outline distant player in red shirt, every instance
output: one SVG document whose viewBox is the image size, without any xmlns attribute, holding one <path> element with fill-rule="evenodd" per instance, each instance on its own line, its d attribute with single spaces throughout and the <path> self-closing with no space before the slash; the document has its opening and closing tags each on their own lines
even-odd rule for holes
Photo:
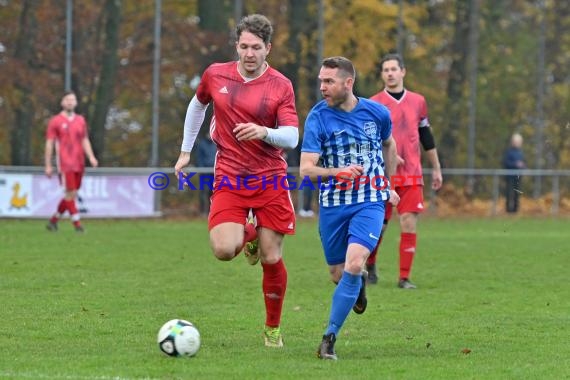
<svg viewBox="0 0 570 380">
<path fill-rule="evenodd" d="M 265 345 L 269 347 L 283 347 L 280 325 L 282 307 L 287 285 L 287 273 L 282 258 L 283 239 L 285 234 L 293 234 L 295 230 L 295 214 L 286 180 L 287 166 L 282 156 L 283 149 L 292 149 L 298 144 L 298 119 L 292 85 L 290 81 L 265 61 L 271 49 L 272 24 L 265 16 L 255 14 L 244 17 L 236 27 L 238 61 L 211 64 L 204 72 L 197 90 L 188 107 L 184 127 L 184 135 L 180 155 L 175 166 L 177 178 L 185 174 L 181 171 L 189 164 L 191 151 L 203 120 L 209 103 L 213 103 L 214 111 L 210 127 L 210 134 L 217 147 L 214 186 L 209 217 L 210 244 L 216 259 L 230 261 L 243 250 L 250 264 L 255 265 L 260 259 L 263 271 L 262 288 L 265 302 L 266 318 L 264 331 Z M 252 219 L 248 222 L 250 211 L 254 217 L 255 223 Z"/>
<path fill-rule="evenodd" d="M 50 219 L 46 227 L 51 231 L 57 231 L 59 218 L 68 210 L 75 229 L 78 233 L 84 231 L 80 221 L 80 216 L 75 201 L 83 177 L 85 165 L 85 153 L 93 167 L 98 167 L 98 162 L 94 155 L 87 131 L 87 126 L 83 116 L 76 114 L 77 98 L 73 92 L 66 92 L 62 98 L 61 103 L 62 111 L 50 119 L 46 134 L 45 157 L 45 173 L 49 178 L 53 174 L 52 157 L 55 145 L 57 168 L 59 178 L 65 190 L 65 195 L 58 205 L 56 213 Z"/>
<path fill-rule="evenodd" d="M 401 234 L 399 251 L 400 257 L 400 272 L 398 286 L 405 289 L 413 289 L 417 287 L 410 281 L 410 274 L 416 249 L 416 230 L 418 215 L 424 210 L 423 195 L 423 180 L 420 145 L 423 147 L 433 169 L 432 174 L 432 189 L 437 190 L 442 187 L 442 174 L 437 152 L 429 122 L 426 101 L 422 95 L 410 91 L 404 88 L 404 79 L 406 72 L 402 58 L 396 54 L 388 54 L 381 60 L 381 73 L 385 88 L 370 99 L 385 105 L 390 110 L 393 126 L 392 133 L 396 142 L 398 155 L 398 166 L 395 174 L 391 179 L 391 183 L 401 198 L 397 208 L 400 219 Z M 367 261 L 368 279 L 372 284 L 377 282 L 376 261 L 376 254 L 382 240 L 380 239 L 376 248 L 371 254 Z M 391 204 L 386 204 L 386 210 L 383 231 L 387 228 L 387 224 L 392 214 L 392 208 Z"/>
</svg>

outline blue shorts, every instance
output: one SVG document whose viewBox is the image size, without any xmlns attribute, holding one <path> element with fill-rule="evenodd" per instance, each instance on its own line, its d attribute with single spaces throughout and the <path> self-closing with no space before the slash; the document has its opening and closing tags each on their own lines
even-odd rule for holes
<svg viewBox="0 0 570 380">
<path fill-rule="evenodd" d="M 382 202 L 369 202 L 347 205 L 328 207 L 321 207 L 319 211 L 319 232 L 326 260 L 329 265 L 335 265 L 345 263 L 347 248 L 350 243 L 356 243 L 368 248 L 370 252 L 376 247 L 381 233 L 385 209 L 385 204 Z"/>
</svg>

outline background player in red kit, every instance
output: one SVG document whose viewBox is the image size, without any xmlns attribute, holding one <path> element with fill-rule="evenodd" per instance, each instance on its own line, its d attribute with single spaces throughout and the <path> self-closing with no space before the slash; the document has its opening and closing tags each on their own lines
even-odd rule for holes
<svg viewBox="0 0 570 380">
<path fill-rule="evenodd" d="M 370 99 L 385 105 L 390 110 L 393 127 L 392 132 L 397 145 L 398 163 L 396 173 L 391 180 L 392 185 L 400 197 L 400 201 L 397 207 L 400 218 L 401 233 L 399 250 L 400 258 L 400 270 L 398 286 L 405 289 L 413 289 L 417 287 L 410 281 L 410 274 L 416 249 L 416 229 L 418 216 L 423 210 L 423 176 L 422 172 L 420 143 L 424 149 L 433 169 L 432 174 L 432 189 L 437 190 L 442 187 L 442 177 L 440 164 L 429 122 L 426 101 L 422 95 L 410 91 L 404 88 L 404 79 L 406 71 L 402 57 L 396 54 L 388 54 L 381 60 L 381 73 L 385 88 Z M 376 248 L 371 254 L 367 261 L 367 269 L 369 273 L 369 283 L 376 283 L 378 279 L 376 269 L 376 254 L 382 240 L 380 239 Z M 386 209 L 383 232 L 392 213 L 392 208 L 391 204 L 386 204 Z"/>
<path fill-rule="evenodd" d="M 293 234 L 295 230 L 295 214 L 286 182 L 287 166 L 282 156 L 283 149 L 292 149 L 298 144 L 298 118 L 295 107 L 295 100 L 291 82 L 279 72 L 269 66 L 266 60 L 271 48 L 272 25 L 265 16 L 255 14 L 244 17 L 236 27 L 236 49 L 240 60 L 224 63 L 215 63 L 209 66 L 203 74 L 195 95 L 188 106 L 184 128 L 184 137 L 179 158 L 175 166 L 176 175 L 179 179 L 183 168 L 189 164 L 191 151 L 209 103 L 214 103 L 214 112 L 210 127 L 210 134 L 217 147 L 214 186 L 209 217 L 210 244 L 216 259 L 230 261 L 244 249 L 250 264 L 255 264 L 260 258 L 263 271 L 262 288 L 265 302 L 266 318 L 264 331 L 265 345 L 269 347 L 283 347 L 283 342 L 280 329 L 281 312 L 287 284 L 287 274 L 282 257 L 283 240 L 284 234 Z M 256 225 L 246 222 L 250 210 L 255 217 Z M 239 178 L 247 178 L 247 186 L 241 183 Z"/>
<path fill-rule="evenodd" d="M 46 226 L 49 231 L 57 231 L 59 219 L 67 210 L 70 214 L 76 232 L 84 232 L 80 222 L 80 216 L 75 201 L 83 177 L 85 165 L 85 153 L 93 167 L 98 167 L 98 162 L 94 155 L 87 131 L 87 126 L 83 116 L 76 114 L 77 98 L 73 92 L 66 92 L 61 100 L 62 111 L 50 119 L 46 134 L 45 157 L 45 173 L 49 178 L 53 174 L 52 157 L 55 145 L 57 168 L 61 182 L 65 190 L 64 198 L 60 202 L 55 213 Z"/>
</svg>

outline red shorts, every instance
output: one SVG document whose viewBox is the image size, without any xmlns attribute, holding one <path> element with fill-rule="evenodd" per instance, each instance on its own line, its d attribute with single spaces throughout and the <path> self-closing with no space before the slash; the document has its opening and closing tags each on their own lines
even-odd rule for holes
<svg viewBox="0 0 570 380">
<path fill-rule="evenodd" d="M 84 172 L 64 172 L 59 175 L 60 182 L 64 187 L 66 191 L 72 191 L 79 190 L 81 185 L 82 179 Z"/>
<path fill-rule="evenodd" d="M 211 204 L 208 225 L 209 230 L 222 223 L 231 222 L 237 223 L 245 225 L 249 210 L 252 209 L 257 221 L 257 226 L 267 228 L 283 234 L 294 234 L 296 222 L 295 219 L 295 213 L 289 190 L 284 187 L 278 185 L 276 189 L 272 186 L 261 187 L 253 190 L 242 189 L 238 190 L 229 188 L 224 186 L 220 189 L 215 189 L 211 198 Z"/>
<path fill-rule="evenodd" d="M 397 187 L 395 189 L 396 193 L 400 196 L 400 201 L 397 207 L 398 212 L 400 215 L 404 213 L 420 213 L 424 211 L 423 194 L 423 185 L 413 185 L 409 186 Z M 393 207 L 389 202 L 386 202 L 385 216 L 385 220 L 389 220 L 391 219 Z"/>
</svg>

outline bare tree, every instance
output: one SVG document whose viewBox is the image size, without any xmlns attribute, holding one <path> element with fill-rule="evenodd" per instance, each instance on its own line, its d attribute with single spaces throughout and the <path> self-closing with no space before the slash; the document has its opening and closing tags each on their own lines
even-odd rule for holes
<svg viewBox="0 0 570 380">
<path fill-rule="evenodd" d="M 22 69 L 18 71 L 17 80 L 14 81 L 14 89 L 17 94 L 17 101 L 14 106 L 15 124 L 12 129 L 10 138 L 11 146 L 11 161 L 12 165 L 31 165 L 31 133 L 34 120 L 34 103 L 32 97 L 33 92 L 32 85 L 33 81 L 30 75 L 27 75 L 28 70 L 34 58 L 34 43 L 37 33 L 37 23 L 35 19 L 35 14 L 38 2 L 31 0 L 24 0 L 22 4 L 22 10 L 20 16 L 20 27 L 15 48 L 14 59 L 20 62 Z"/>
<path fill-rule="evenodd" d="M 228 32 L 228 21 L 232 12 L 232 2 L 228 0 L 217 1 L 205 0 L 198 0 L 198 10 L 200 21 L 200 27 L 204 30 L 222 32 Z"/>
<path fill-rule="evenodd" d="M 298 73 L 302 63 L 302 52 L 301 43 L 304 36 L 306 23 L 305 16 L 307 13 L 308 0 L 291 0 L 289 4 L 288 15 L 289 30 L 288 43 L 288 48 L 292 55 L 288 57 L 288 61 L 283 70 L 284 74 L 291 80 L 295 91 L 298 91 Z"/>
<path fill-rule="evenodd" d="M 451 64 L 447 89 L 447 116 L 448 124 L 442 135 L 439 147 L 443 165 L 448 166 L 447 161 L 455 157 L 456 153 L 455 149 L 459 140 L 459 134 L 462 130 L 464 110 L 465 106 L 464 99 L 464 91 L 467 74 L 468 40 L 469 32 L 469 6 L 470 2 L 464 1 L 456 1 L 454 34 L 451 49 Z"/>
<path fill-rule="evenodd" d="M 121 0 L 107 0 L 104 7 L 105 31 L 105 36 L 101 67 L 93 110 L 89 115 L 89 123 L 94 152 L 100 159 L 104 159 L 103 155 L 105 144 L 105 125 L 108 112 L 114 96 L 114 89 L 117 76 L 117 71 L 118 59 L 117 54 L 119 43 L 119 29 L 121 18 Z"/>
</svg>

